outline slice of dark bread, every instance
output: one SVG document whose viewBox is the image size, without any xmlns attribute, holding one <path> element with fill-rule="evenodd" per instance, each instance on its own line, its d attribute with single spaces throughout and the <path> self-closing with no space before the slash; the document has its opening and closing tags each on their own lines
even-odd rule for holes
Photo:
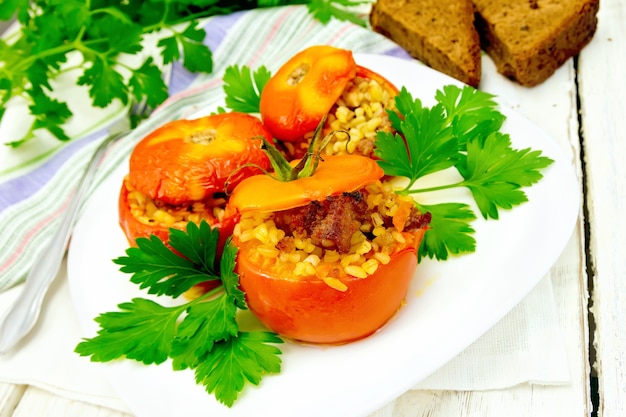
<svg viewBox="0 0 626 417">
<path fill-rule="evenodd" d="M 544 81 L 569 58 L 577 54 L 591 39 L 596 31 L 599 0 L 473 0 L 476 12 L 476 26 L 481 38 L 482 47 L 494 61 L 499 72 L 525 86 L 534 86 Z"/>
<path fill-rule="evenodd" d="M 370 21 L 372 29 L 391 39 L 415 58 L 435 69 L 474 87 L 478 86 L 481 76 L 480 40 L 474 26 L 474 12 L 471 0 L 378 0 L 372 6 Z"/>
</svg>

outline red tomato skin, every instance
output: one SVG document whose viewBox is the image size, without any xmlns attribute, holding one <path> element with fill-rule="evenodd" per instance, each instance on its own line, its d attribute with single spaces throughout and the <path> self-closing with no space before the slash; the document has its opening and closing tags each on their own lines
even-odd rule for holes
<svg viewBox="0 0 626 417">
<path fill-rule="evenodd" d="M 118 201 L 118 212 L 119 224 L 127 239 L 129 244 L 132 246 L 136 246 L 136 239 L 140 237 L 148 238 L 153 234 L 160 238 L 163 242 L 167 242 L 169 233 L 167 228 L 160 225 L 148 225 L 141 222 L 132 215 L 128 198 L 129 191 L 126 186 L 126 182 L 124 180 L 120 189 Z"/>
<path fill-rule="evenodd" d="M 119 224 L 128 241 L 131 246 L 136 246 L 136 239 L 141 237 L 148 238 L 152 235 L 156 235 L 160 239 L 167 244 L 169 237 L 169 228 L 158 224 L 148 225 L 140 221 L 135 217 L 132 214 L 128 200 L 128 190 L 124 181 L 121 187 L 118 200 L 118 208 Z M 235 216 L 228 214 L 230 212 L 227 207 L 227 213 L 223 218 L 222 222 L 214 221 L 211 227 L 219 229 L 220 235 L 218 245 L 218 255 L 222 253 L 223 248 L 228 237 L 232 234 L 236 220 Z"/>
<path fill-rule="evenodd" d="M 372 334 L 390 320 L 402 305 L 417 266 L 416 249 L 408 248 L 393 255 L 391 261 L 386 265 L 381 265 L 375 273 L 365 278 L 350 277 L 342 281 L 348 286 L 347 290 L 343 292 L 330 287 L 323 281 L 315 277 L 307 279 L 295 280 L 273 277 L 269 274 L 250 265 L 246 260 L 245 253 L 239 253 L 237 266 L 242 290 L 246 293 L 248 307 L 268 328 L 285 337 L 298 341 L 319 344 L 342 344 L 361 339 Z"/>
<path fill-rule="evenodd" d="M 328 113 L 332 106 L 340 96 L 348 82 L 355 77 L 357 67 L 351 51 L 325 45 L 315 45 L 297 53 L 281 66 L 264 87 L 260 99 L 260 114 L 265 125 L 276 139 L 293 142 L 303 140 L 303 135 L 314 130 L 324 115 Z M 292 82 L 294 72 L 298 72 L 299 68 L 307 68 L 304 75 L 296 82 Z"/>
<path fill-rule="evenodd" d="M 195 119 L 182 119 L 169 122 L 151 132 L 136 145 L 131 154 L 129 164 L 129 177 L 133 188 L 157 200 L 176 205 L 193 201 L 199 201 L 213 194 L 226 191 L 248 176 L 259 173 L 263 169 L 270 169 L 269 160 L 261 148 L 260 136 L 264 136 L 268 141 L 273 142 L 271 134 L 259 119 L 249 114 L 232 112 L 211 115 Z M 211 138 L 203 142 L 204 134 Z M 260 169 L 249 165 L 257 165 Z"/>
</svg>

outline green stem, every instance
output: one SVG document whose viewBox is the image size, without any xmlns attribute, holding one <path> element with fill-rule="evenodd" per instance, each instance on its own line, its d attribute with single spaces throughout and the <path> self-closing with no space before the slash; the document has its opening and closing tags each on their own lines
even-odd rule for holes
<svg viewBox="0 0 626 417">
<path fill-rule="evenodd" d="M 117 18 L 121 20 L 125 20 L 128 21 L 130 20 L 127 15 L 126 15 L 118 9 L 114 7 L 105 7 L 103 8 L 95 9 L 90 12 L 90 15 L 93 16 L 99 14 L 107 14 Z"/>
<path fill-rule="evenodd" d="M 225 292 L 224 285 L 222 284 L 211 290 L 186 303 L 182 305 L 186 308 L 185 309 L 191 306 L 199 303 L 204 301 L 205 300 L 214 296 L 219 292 Z"/>
<path fill-rule="evenodd" d="M 274 178 L 280 181 L 285 182 L 293 181 L 302 178 L 311 177 L 317 168 L 319 161 L 322 160 L 321 152 L 336 132 L 329 133 L 326 137 L 322 138 L 322 128 L 326 120 L 326 116 L 324 116 L 319 123 L 316 129 L 313 137 L 303 158 L 294 167 L 290 163 L 280 151 L 271 143 L 262 137 L 263 143 L 262 148 L 265 152 L 274 170 Z"/>
<path fill-rule="evenodd" d="M 164 11 L 162 15 L 159 23 L 161 27 L 167 26 L 166 21 L 166 16 L 168 15 L 170 7 L 171 2 L 167 0 L 164 3 Z"/>
<path fill-rule="evenodd" d="M 417 189 L 411 189 L 409 188 L 412 184 L 408 186 L 400 192 L 403 194 L 417 194 L 421 193 L 439 191 L 447 189 L 462 187 L 467 185 L 465 181 L 460 182 L 452 184 L 443 185 L 432 187 Z"/>
<path fill-rule="evenodd" d="M 39 59 L 58 54 L 65 54 L 73 50 L 77 49 L 80 42 L 76 42 L 72 41 L 72 42 L 48 49 L 35 54 L 31 55 L 20 61 L 17 65 L 12 68 L 13 72 L 18 72 L 22 70 L 22 68 L 26 68 L 30 67 L 32 63 Z"/>
</svg>

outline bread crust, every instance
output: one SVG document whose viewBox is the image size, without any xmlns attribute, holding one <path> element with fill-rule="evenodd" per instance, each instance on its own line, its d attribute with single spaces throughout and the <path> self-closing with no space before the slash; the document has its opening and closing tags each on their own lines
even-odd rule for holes
<svg viewBox="0 0 626 417">
<path fill-rule="evenodd" d="M 370 22 L 373 29 L 394 41 L 411 55 L 431 67 L 474 87 L 479 85 L 481 74 L 480 39 L 474 27 L 474 12 L 471 0 L 378 0 L 372 7 Z"/>
<path fill-rule="evenodd" d="M 597 27 L 597 14 L 599 7 L 599 0 L 534 0 L 520 1 L 498 0 L 473 0 L 476 11 L 476 26 L 481 38 L 482 47 L 493 60 L 499 72 L 525 86 L 534 86 L 543 82 L 554 73 L 557 68 L 570 58 L 578 54 L 583 47 L 592 39 Z"/>
</svg>

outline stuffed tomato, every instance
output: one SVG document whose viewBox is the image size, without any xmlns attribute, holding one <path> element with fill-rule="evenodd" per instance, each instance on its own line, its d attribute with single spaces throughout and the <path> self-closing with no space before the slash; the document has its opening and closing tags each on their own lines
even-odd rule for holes
<svg viewBox="0 0 626 417">
<path fill-rule="evenodd" d="M 119 196 L 119 218 L 120 224 L 130 243 L 134 246 L 136 238 L 156 235 L 167 243 L 170 228 L 184 229 L 189 221 L 197 223 L 203 220 L 220 229 L 222 242 L 231 234 L 234 223 L 227 209 L 227 188 L 235 186 L 244 178 L 270 168 L 269 160 L 261 148 L 260 136 L 271 142 L 271 135 L 258 118 L 246 114 L 233 112 L 212 115 L 191 120 L 176 120 L 168 123 L 150 133 L 137 144 L 130 156 L 129 172 L 122 184 Z"/>
<path fill-rule="evenodd" d="M 379 181 L 384 174 L 373 159 L 357 155 L 325 156 L 312 176 L 282 183 L 269 176 L 255 176 L 242 181 L 232 194 L 230 204 L 239 217 L 233 233 L 233 241 L 238 248 L 237 269 L 249 308 L 267 327 L 284 336 L 303 342 L 331 344 L 347 343 L 370 335 L 386 323 L 401 306 L 417 266 L 417 250 L 430 219 L 430 214 L 419 214 L 411 197 L 397 196 L 389 185 Z"/>
<path fill-rule="evenodd" d="M 356 64 L 350 51 L 328 46 L 314 46 L 300 52 L 287 61 L 270 80 L 261 92 L 261 105 L 260 110 L 263 121 L 276 138 L 281 140 L 287 154 L 294 158 L 299 158 L 304 154 L 319 122 L 326 117 L 323 133 L 327 134 L 332 131 L 343 132 L 334 135 L 324 152 L 329 155 L 344 154 L 358 154 L 371 157 L 373 153 L 375 136 L 378 131 L 393 131 L 387 111 L 395 111 L 395 98 L 398 93 L 397 87 L 383 76 L 367 68 Z"/>
</svg>

